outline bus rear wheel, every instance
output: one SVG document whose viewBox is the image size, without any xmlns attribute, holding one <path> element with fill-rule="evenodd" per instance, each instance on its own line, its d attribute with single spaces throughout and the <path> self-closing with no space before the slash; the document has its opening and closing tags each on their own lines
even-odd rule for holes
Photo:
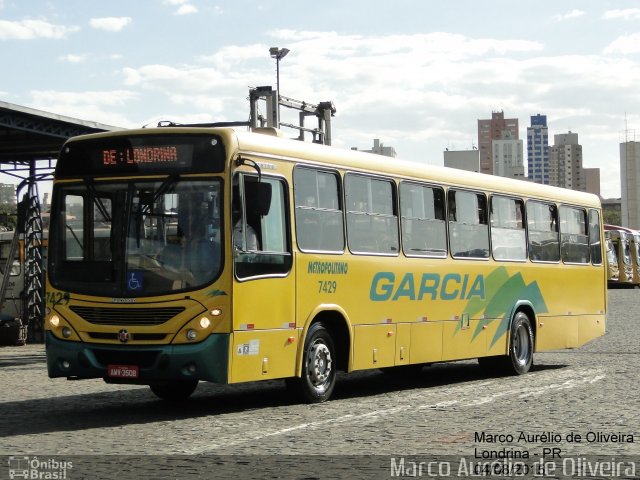
<svg viewBox="0 0 640 480">
<path fill-rule="evenodd" d="M 287 385 L 297 391 L 307 403 L 320 403 L 329 399 L 335 386 L 336 380 L 337 357 L 333 339 L 323 323 L 319 322 L 314 324 L 310 327 L 305 340 L 301 377 L 288 379 Z"/>
<path fill-rule="evenodd" d="M 185 381 L 174 381 L 162 383 L 152 384 L 150 386 L 151 391 L 158 397 L 167 401 L 179 401 L 187 399 L 195 390 L 198 384 L 198 380 L 187 380 Z"/>
<path fill-rule="evenodd" d="M 534 337 L 530 319 L 524 312 L 517 312 L 510 328 L 509 350 L 508 355 L 504 356 L 480 357 L 478 361 L 482 369 L 491 374 L 495 373 L 500 374 L 521 375 L 527 373 L 530 369 L 533 363 Z"/>
<path fill-rule="evenodd" d="M 529 317 L 523 312 L 518 312 L 513 321 L 511 327 L 510 346 L 508 360 L 505 365 L 512 374 L 520 375 L 529 372 L 533 362 L 534 338 L 533 331 Z"/>
</svg>

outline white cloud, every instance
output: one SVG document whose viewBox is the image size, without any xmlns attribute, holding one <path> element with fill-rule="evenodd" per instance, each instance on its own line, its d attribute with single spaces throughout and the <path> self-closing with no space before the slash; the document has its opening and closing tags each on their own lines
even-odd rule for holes
<svg viewBox="0 0 640 480">
<path fill-rule="evenodd" d="M 80 63 L 84 62 L 87 58 L 87 54 L 67 54 L 58 57 L 59 60 L 71 63 Z"/>
<path fill-rule="evenodd" d="M 96 29 L 104 30 L 113 32 L 117 32 L 122 30 L 132 22 L 132 19 L 129 17 L 103 17 L 99 18 L 92 18 L 89 22 L 90 26 Z"/>
<path fill-rule="evenodd" d="M 14 21 L 0 20 L 0 40 L 30 40 L 38 38 L 57 39 L 61 39 L 66 37 L 71 33 L 78 31 L 80 27 L 74 26 L 55 25 L 43 20 L 26 20 Z"/>
<path fill-rule="evenodd" d="M 76 118 L 95 121 L 109 125 L 124 127 L 135 127 L 140 125 L 133 124 L 125 115 L 114 113 L 115 107 L 128 107 L 124 110 L 129 110 L 131 104 L 136 102 L 139 97 L 138 93 L 127 90 L 99 91 L 86 91 L 76 92 L 49 90 L 37 90 L 30 92 L 32 100 L 30 104 L 33 108 L 45 110 Z"/>
<path fill-rule="evenodd" d="M 198 12 L 198 8 L 191 4 L 184 4 L 179 7 L 174 13 L 176 15 L 186 15 L 196 13 Z"/>
<path fill-rule="evenodd" d="M 282 94 L 312 103 L 330 100 L 338 107 L 333 128 L 335 146 L 367 148 L 374 137 L 395 148 L 403 159 L 442 165 L 442 150 L 451 143 L 466 147 L 477 141 L 477 118 L 488 118 L 491 111 L 503 109 L 507 118 L 519 118 L 522 139 L 531 114 L 542 113 L 548 115 L 550 135 L 572 131 L 579 133 L 586 167 L 602 166 L 602 193 L 613 197 L 620 188 L 616 180 L 618 148 L 616 134 L 623 126 L 623 111 L 640 111 L 640 95 L 635 86 L 640 84 L 640 63 L 631 58 L 616 58 L 603 55 L 554 55 L 547 52 L 541 43 L 519 39 L 476 38 L 441 32 L 425 34 L 376 36 L 344 35 L 332 32 L 278 30 L 271 32 L 267 43 L 228 45 L 196 60 L 193 64 L 152 64 L 121 69 L 123 90 L 115 92 L 89 92 L 67 98 L 58 91 L 40 100 L 49 110 L 58 103 L 61 111 L 76 117 L 78 112 L 94 112 L 89 117 L 105 123 L 128 126 L 124 119 L 145 96 L 153 101 L 153 108 L 143 114 L 149 121 L 168 120 L 183 122 L 243 120 L 248 117 L 248 86 L 275 85 L 275 61 L 269 57 L 269 46 L 287 47 L 292 51 L 280 64 Z M 282 109 L 283 121 L 298 124 L 297 112 Z M 157 116 L 157 112 L 174 112 L 169 115 Z"/>
<path fill-rule="evenodd" d="M 614 10 L 609 10 L 604 13 L 603 16 L 604 19 L 614 19 L 621 18 L 627 20 L 634 20 L 640 19 L 640 8 L 632 8 L 630 9 L 626 9 L 622 10 L 618 9 Z"/>
<path fill-rule="evenodd" d="M 556 21 L 562 21 L 577 18 L 582 16 L 585 15 L 585 12 L 581 10 L 575 9 L 568 12 L 562 14 L 558 14 L 554 15 L 553 19 Z"/>
<path fill-rule="evenodd" d="M 640 52 L 640 33 L 636 33 L 632 34 L 619 37 L 611 43 L 602 51 L 606 54 L 615 54 L 617 53 L 626 55 L 627 54 L 632 54 Z"/>
<path fill-rule="evenodd" d="M 176 15 L 186 15 L 196 13 L 198 12 L 198 8 L 189 2 L 189 0 L 163 0 L 163 4 L 178 7 L 173 14 Z"/>
</svg>

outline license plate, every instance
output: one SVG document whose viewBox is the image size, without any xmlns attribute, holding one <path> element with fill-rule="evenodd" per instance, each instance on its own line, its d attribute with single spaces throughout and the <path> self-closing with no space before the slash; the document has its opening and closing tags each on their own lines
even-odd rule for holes
<svg viewBox="0 0 640 480">
<path fill-rule="evenodd" d="M 120 378 L 137 379 L 139 376 L 139 366 L 135 365 L 108 365 L 107 368 L 108 376 L 114 378 Z"/>
</svg>

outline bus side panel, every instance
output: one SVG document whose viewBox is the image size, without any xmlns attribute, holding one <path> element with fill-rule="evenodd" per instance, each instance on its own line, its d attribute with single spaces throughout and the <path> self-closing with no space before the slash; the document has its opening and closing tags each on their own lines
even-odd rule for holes
<svg viewBox="0 0 640 480">
<path fill-rule="evenodd" d="M 582 345 L 599 337 L 605 334 L 606 328 L 606 320 L 605 315 L 586 315 L 588 316 L 583 316 L 579 319 L 578 336 L 578 344 Z"/>
<path fill-rule="evenodd" d="M 396 343 L 395 348 L 396 352 L 395 357 L 395 365 L 406 365 L 410 363 L 411 339 L 411 329 L 412 325 L 408 323 L 399 323 L 396 328 Z"/>
<path fill-rule="evenodd" d="M 393 366 L 395 361 L 395 344 L 396 324 L 382 324 L 380 325 L 362 325 L 354 327 L 353 370 L 386 367 Z"/>
<path fill-rule="evenodd" d="M 478 324 L 485 320 L 469 320 L 468 317 L 463 315 L 460 320 L 443 322 L 443 351 L 442 360 L 451 360 L 472 358 L 485 356 L 487 351 L 487 339 L 486 330 Z"/>
<path fill-rule="evenodd" d="M 229 379 L 230 383 L 290 377 L 295 375 L 296 358 L 299 335 L 298 330 L 254 330 L 250 331 L 234 331 L 230 353 L 232 359 Z"/>
<path fill-rule="evenodd" d="M 574 348 L 578 346 L 578 316 L 564 316 L 545 317 L 541 317 L 538 322 L 536 345 L 536 352 L 557 349 Z"/>
<path fill-rule="evenodd" d="M 443 322 L 424 322 L 420 323 L 415 323 L 411 325 L 411 348 L 410 363 L 425 363 L 436 362 L 442 360 L 442 348 Z"/>
<path fill-rule="evenodd" d="M 507 335 L 500 335 L 498 332 L 501 326 L 501 321 L 497 320 L 487 322 L 486 329 L 487 348 L 486 355 L 491 356 L 506 355 L 508 351 L 508 341 L 509 339 Z"/>
<path fill-rule="evenodd" d="M 595 322 L 598 316 L 603 316 L 606 308 L 606 279 L 605 266 L 560 264 L 556 265 L 534 267 L 535 276 L 539 281 L 544 302 L 544 309 L 535 310 L 536 320 L 536 351 L 541 351 L 566 348 L 575 348 L 594 338 L 600 328 L 605 328 Z M 593 328 L 589 327 L 584 335 L 579 333 L 579 325 L 589 317 L 594 320 L 587 320 L 585 326 L 595 323 Z"/>
</svg>

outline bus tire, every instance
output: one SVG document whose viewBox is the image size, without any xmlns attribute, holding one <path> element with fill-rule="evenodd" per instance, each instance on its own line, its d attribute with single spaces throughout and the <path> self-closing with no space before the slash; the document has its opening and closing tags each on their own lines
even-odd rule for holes
<svg viewBox="0 0 640 480">
<path fill-rule="evenodd" d="M 198 380 L 188 380 L 184 381 L 174 381 L 155 384 L 151 384 L 150 387 L 151 391 L 158 397 L 163 400 L 170 401 L 181 401 L 187 399 L 195 390 L 198 384 Z"/>
<path fill-rule="evenodd" d="M 504 367 L 507 372 L 514 375 L 521 375 L 527 373 L 531 368 L 533 361 L 534 337 L 530 319 L 524 312 L 521 311 L 516 313 L 510 329 L 509 355 L 504 359 Z"/>
<path fill-rule="evenodd" d="M 520 375 L 527 373 L 530 369 L 533 362 L 534 336 L 529 317 L 522 311 L 516 313 L 510 329 L 509 350 L 508 355 L 504 356 L 498 356 L 482 357 L 478 358 L 478 362 L 481 368 L 486 374 L 493 375 L 493 374 Z"/>
<path fill-rule="evenodd" d="M 329 399 L 334 389 L 336 381 L 337 359 L 334 343 L 330 333 L 322 322 L 312 324 L 305 339 L 301 377 L 290 379 L 288 385 L 296 388 L 305 402 L 312 403 L 320 403 Z"/>
</svg>

